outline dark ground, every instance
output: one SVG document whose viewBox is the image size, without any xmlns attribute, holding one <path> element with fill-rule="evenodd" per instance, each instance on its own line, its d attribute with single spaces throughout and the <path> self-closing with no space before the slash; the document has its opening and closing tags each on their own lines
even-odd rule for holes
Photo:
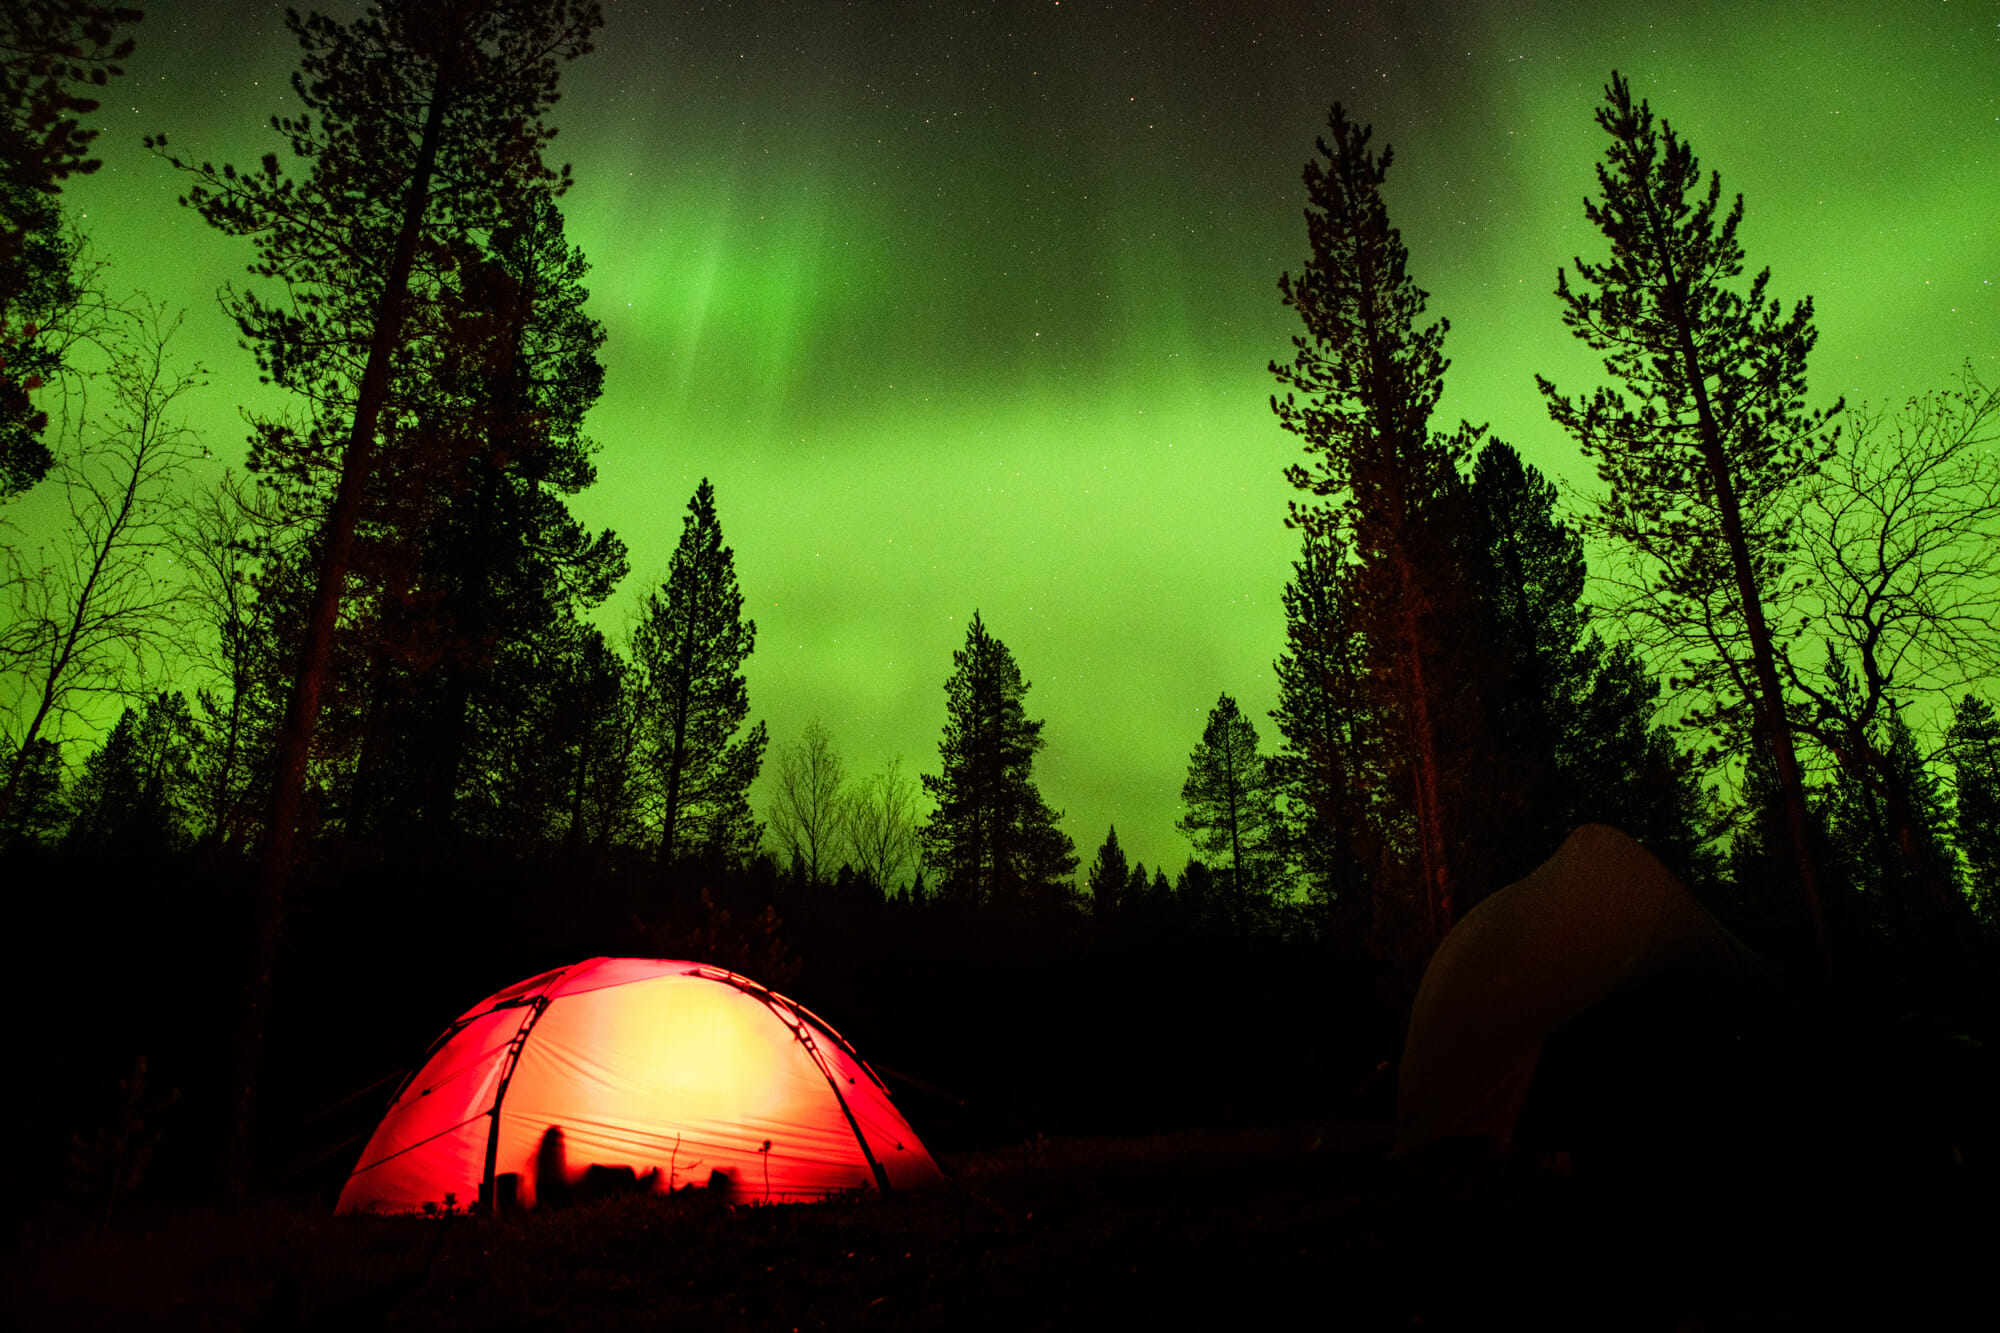
<svg viewBox="0 0 2000 1333">
<path fill-rule="evenodd" d="M 631 905 L 546 893 L 547 867 L 411 868 L 403 879 L 359 872 L 300 893 L 274 1013 L 260 1195 L 289 1203 L 214 1210 L 221 1100 L 247 911 L 233 882 L 192 861 L 151 867 L 0 864 L 62 890 L 29 898 L 0 942 L 16 998 L 0 1130 L 14 1206 L 0 1217 L 0 1326 L 33 1329 L 427 1329 L 1221 1327 L 1697 1329 L 1994 1327 L 2000 1296 L 2000 1026 L 1993 1005 L 1926 1002 L 1922 974 L 1901 975 L 1852 1000 L 1794 998 L 1756 1012 L 1735 996 L 1664 991 L 1603 1008 L 1547 1043 L 1513 1157 L 1489 1161 L 1447 1149 L 1391 1160 L 1382 1126 L 1394 1110 L 1392 1059 L 1400 1035 L 1364 1021 L 1363 971 L 1302 946 L 1227 940 L 1168 920 L 1108 935 L 807 896 L 784 902 L 785 938 L 809 966 L 783 988 L 827 1017 L 878 1067 L 955 1184 L 923 1195 L 728 1209 L 699 1194 L 610 1200 L 522 1217 L 331 1218 L 326 1211 L 403 1065 L 473 999 L 550 966 L 603 952 L 687 957 L 680 944 L 630 930 Z M 748 885 L 739 920 L 772 898 Z M 745 954 L 744 969 L 777 982 L 772 965 Z"/>
<path fill-rule="evenodd" d="M 689 1327 L 734 1329 L 1054 1327 L 1274 1323 L 1280 1327 L 1732 1329 L 1991 1326 L 1991 1261 L 2000 1233 L 1993 1164 L 1965 1147 L 1911 1142 L 1809 1146 L 1766 1159 L 1470 1160 L 1448 1152 L 1389 1161 L 1379 1127 L 1187 1132 L 1143 1138 L 1047 1140 L 949 1158 L 953 1185 L 926 1193 L 801 1205 L 718 1207 L 699 1193 L 610 1199 L 522 1217 L 334 1218 L 303 1208 L 132 1217 L 111 1229 L 29 1237 L 5 1259 L 5 1299 L 24 1328 L 573 1330 Z"/>
</svg>

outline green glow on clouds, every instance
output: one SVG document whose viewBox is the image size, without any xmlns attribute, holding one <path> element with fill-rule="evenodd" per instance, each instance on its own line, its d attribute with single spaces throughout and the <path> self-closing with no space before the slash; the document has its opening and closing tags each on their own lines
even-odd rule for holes
<svg viewBox="0 0 2000 1333">
<path fill-rule="evenodd" d="M 1814 296 L 1822 337 L 1813 363 L 1816 398 L 1889 401 L 1947 382 L 1965 360 L 2000 376 L 2000 33 L 1991 8 L 1961 4 L 1764 6 L 1528 5 L 1392 6 L 1120 7 L 1040 4 L 881 20 L 876 6 L 638 4 L 617 0 L 597 51 L 567 73 L 557 152 L 576 164 L 569 231 L 594 262 L 592 309 L 609 329 L 599 484 L 576 508 L 630 543 L 636 575 L 603 616 L 614 629 L 665 564 L 696 481 L 710 476 L 760 641 L 749 667 L 753 705 L 781 744 L 817 715 L 859 772 L 901 753 L 911 774 L 934 766 L 950 657 L 975 607 L 1021 662 L 1047 742 L 1037 776 L 1086 860 L 1114 821 L 1129 854 L 1177 869 L 1189 848 L 1173 827 L 1186 760 L 1218 691 L 1234 693 L 1270 744 L 1281 591 L 1295 547 L 1282 525 L 1292 444 L 1269 415 L 1267 361 L 1289 352 L 1276 275 L 1305 258 L 1299 170 L 1336 97 L 1397 148 L 1390 199 L 1454 361 L 1441 421 L 1486 420 L 1538 465 L 1575 483 L 1589 480 L 1534 394 L 1536 370 L 1574 392 L 1596 382 L 1596 365 L 1562 331 L 1552 293 L 1556 267 L 1597 248 L 1580 211 L 1602 143 L 1590 116 L 1614 66 L 1748 199 L 1743 239 L 1780 299 Z M 191 309 L 189 346 L 217 375 L 197 417 L 219 459 L 240 459 L 238 405 L 254 398 L 254 369 L 212 301 L 250 256 L 171 203 L 182 184 L 137 149 L 140 133 L 162 129 L 200 155 L 248 164 L 264 151 L 295 54 L 272 7 L 245 3 L 158 7 L 102 116 L 106 170 L 70 191 L 115 278 Z"/>
</svg>

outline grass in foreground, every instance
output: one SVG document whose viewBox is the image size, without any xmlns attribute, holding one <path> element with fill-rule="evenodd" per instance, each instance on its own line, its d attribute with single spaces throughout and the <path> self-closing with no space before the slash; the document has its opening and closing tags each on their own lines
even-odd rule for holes
<svg viewBox="0 0 2000 1333">
<path fill-rule="evenodd" d="M 31 1240 L 6 1259 L 5 1290 L 18 1328 L 522 1330 L 1119 1327 L 1148 1322 L 1388 1327 L 1769 1328 L 1849 1324 L 1865 1312 L 1907 1316 L 1917 1303 L 1943 1310 L 1980 1293 L 1996 1233 L 1991 1174 L 1961 1160 L 1900 1162 L 1822 1154 L 1784 1162 L 1641 1162 L 1559 1165 L 1433 1157 L 1390 1162 L 1378 1132 L 1337 1127 L 1032 1142 L 951 1159 L 952 1187 L 896 1197 L 858 1196 L 822 1204 L 722 1207 L 700 1193 L 614 1199 L 516 1217 L 336 1218 L 300 1210 L 190 1214 L 88 1234 Z"/>
</svg>

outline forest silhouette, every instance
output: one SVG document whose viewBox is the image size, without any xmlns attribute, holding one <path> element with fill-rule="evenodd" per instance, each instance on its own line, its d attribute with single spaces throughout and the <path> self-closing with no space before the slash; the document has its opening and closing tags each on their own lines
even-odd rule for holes
<svg viewBox="0 0 2000 1333">
<path fill-rule="evenodd" d="M 1649 849 L 1815 1022 L 1905 1013 L 1968 1047 L 1992 1038 L 2000 897 L 2000 716 L 1994 706 L 2000 391 L 1967 377 L 1887 412 L 1809 391 L 1815 310 L 1752 264 L 1736 234 L 1746 208 L 1616 73 L 1605 90 L 1588 254 L 1562 261 L 1547 338 L 1574 336 L 1603 358 L 1599 384 L 1542 386 L 1552 419 L 1597 471 L 1599 491 L 1573 500 L 1484 425 L 1433 421 L 1451 363 L 1382 193 L 1393 155 L 1336 104 L 1304 172 L 1306 260 L 1276 290 L 1299 323 L 1271 407 L 1297 443 L 1277 709 L 1252 719 L 1225 682 L 1190 749 L 1179 824 L 1195 852 L 1180 865 L 1131 863 L 1114 827 L 1084 856 L 1038 781 L 1031 680 L 967 586 L 965 645 L 939 663 L 938 752 L 851 772 L 836 727 L 768 735 L 750 692 L 758 636 L 725 534 L 735 497 L 701 481 L 662 579 L 634 591 L 624 541 L 570 511 L 597 479 L 586 419 L 602 388 L 604 328 L 587 310 L 589 261 L 563 234 L 568 168 L 549 160 L 548 107 L 603 18 L 592 3 L 386 3 L 351 23 L 295 15 L 302 114 L 272 122 L 289 156 L 216 166 L 169 127 L 147 141 L 187 207 L 240 245 L 250 279 L 226 297 L 249 363 L 288 405 L 252 419 L 239 471 L 192 497 L 176 401 L 204 374 L 175 359 L 170 315 L 103 289 L 60 193 L 98 129 L 90 90 L 120 76 L 137 12 L 50 0 L 9 16 L 0 212 L 0 492 L 64 487 L 73 527 L 40 552 L 9 530 L 0 663 L 8 687 L 0 839 L 15 974 L 64 1013 L 21 1039 L 45 1096 L 10 1100 L 9 1142 L 65 1145 L 20 1164 L 27 1196 L 105 1216 L 142 1198 L 329 1198 L 405 1067 L 471 996 L 590 955 L 688 957 L 727 967 L 839 1016 L 941 1153 L 1057 1136 L 1391 1119 L 1395 1060 L 1426 963 L 1454 925 L 1588 824 L 1611 824 Z M 189 665 L 164 689 L 155 667 L 177 652 Z"/>
</svg>

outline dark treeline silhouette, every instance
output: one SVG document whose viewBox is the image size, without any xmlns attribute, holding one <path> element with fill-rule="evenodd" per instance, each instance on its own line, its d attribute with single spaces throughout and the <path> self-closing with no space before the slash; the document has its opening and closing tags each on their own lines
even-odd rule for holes
<svg viewBox="0 0 2000 1333">
<path fill-rule="evenodd" d="M 1803 401 L 1813 311 L 1738 292 L 1740 203 L 1718 223 L 1719 183 L 1615 76 L 1598 120 L 1612 139 L 1588 216 L 1613 255 L 1560 279 L 1561 316 L 1623 387 L 1548 402 L 1610 489 L 1594 509 L 1567 514 L 1553 483 L 1482 426 L 1433 424 L 1449 364 L 1381 192 L 1391 160 L 1337 105 L 1305 175 L 1309 260 L 1279 291 L 1303 322 L 1273 410 L 1302 445 L 1276 707 L 1263 734 L 1224 683 L 1189 749 L 1179 824 L 1195 852 L 1178 867 L 1133 863 L 1111 828 L 1086 864 L 1033 771 L 1045 741 L 1022 666 L 976 610 L 942 680 L 938 754 L 854 776 L 820 721 L 773 744 L 749 697 L 757 635 L 724 533 L 725 498 L 704 477 L 623 639 L 597 625 L 629 572 L 625 542 L 569 512 L 597 475 L 585 418 L 601 392 L 603 328 L 586 313 L 588 261 L 564 236 L 566 171 L 542 162 L 560 64 L 584 53 L 601 16 L 591 4 L 388 2 L 352 24 L 295 17 L 306 118 L 276 122 L 301 167 L 240 170 L 155 151 L 194 180 L 186 201 L 222 232 L 255 238 L 254 287 L 227 301 L 265 377 L 293 395 L 285 416 L 254 422 L 242 475 L 184 507 L 184 590 L 123 609 L 187 644 L 181 690 L 103 675 L 121 638 L 99 648 L 91 687 L 126 702 L 106 732 L 67 755 L 53 733 L 10 723 L 0 833 L 16 978 L 67 1016 L 22 1038 L 52 1095 L 11 1103 L 10 1142 L 62 1144 L 24 1167 L 44 1195 L 72 1187 L 106 1213 L 149 1179 L 207 1196 L 222 1182 L 325 1197 L 396 1078 L 470 998 L 590 954 L 700 957 L 801 996 L 871 1051 L 938 1149 L 1035 1135 L 1389 1113 L 1386 1078 L 1424 963 L 1455 922 L 1590 821 L 1632 833 L 1748 944 L 1801 976 L 1980 1026 L 2000 895 L 2000 734 L 1975 625 L 1991 625 L 1990 558 L 1927 523 L 1989 523 L 1994 395 L 1971 381 L 1843 444 Z M 49 200 L 88 142 L 69 83 L 124 57 L 128 11 L 46 5 L 64 61 L 8 65 L 10 88 L 54 80 L 8 132 L 0 274 L 0 491 L 64 467 L 30 391 L 57 368 L 79 251 Z M 69 664 L 16 598 L 4 643 L 11 696 L 73 688 Z M 1903 543 L 1925 558 L 1869 568 L 1856 553 Z M 1856 509 L 1905 480 L 1909 504 Z"/>
</svg>

